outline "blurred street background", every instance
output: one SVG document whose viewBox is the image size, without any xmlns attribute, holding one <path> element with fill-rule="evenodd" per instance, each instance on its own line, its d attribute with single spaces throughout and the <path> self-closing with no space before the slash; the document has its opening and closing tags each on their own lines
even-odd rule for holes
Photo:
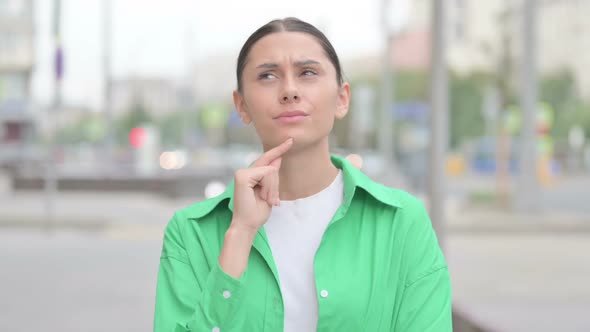
<svg viewBox="0 0 590 332">
<path fill-rule="evenodd" d="M 169 1 L 135 0 L 0 0 L 0 331 L 151 331 L 156 281 L 164 227 L 177 210 L 222 192 L 236 169 L 247 166 L 262 152 L 253 128 L 242 125 L 232 105 L 237 53 L 249 34 L 270 20 L 294 15 L 319 27 L 331 40 L 342 61 L 345 79 L 352 84 L 352 103 L 349 115 L 336 123 L 330 142 L 335 154 L 358 153 L 363 159 L 363 171 L 379 182 L 406 190 L 424 200 L 451 269 L 455 331 L 590 331 L 590 65 L 590 0 L 378 0 L 277 2 L 268 0 Z"/>
</svg>

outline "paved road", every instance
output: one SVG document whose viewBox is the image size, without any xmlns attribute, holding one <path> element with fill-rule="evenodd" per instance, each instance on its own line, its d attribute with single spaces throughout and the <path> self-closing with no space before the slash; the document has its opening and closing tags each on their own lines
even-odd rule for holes
<svg viewBox="0 0 590 332">
<path fill-rule="evenodd" d="M 0 331 L 58 331 L 62 332 L 95 331 L 151 331 L 156 278 L 161 241 L 161 230 L 156 228 L 117 228 L 103 231 L 82 232 L 59 231 L 49 235 L 40 231 L 0 229 L 0 260 L 2 267 L 0 280 Z M 587 312 L 590 304 L 590 235 L 561 234 L 557 235 L 499 234 L 489 235 L 462 233 L 449 235 L 447 256 L 452 274 L 455 302 L 458 308 L 497 331 L 590 331 L 590 319 Z"/>
<path fill-rule="evenodd" d="M 590 216 L 590 204 L 588 204 L 588 197 L 590 197 L 590 174 L 583 176 L 581 175 L 557 178 L 551 186 L 539 186 L 538 191 L 536 192 L 539 209 L 543 212 L 574 214 L 580 215 L 584 214 Z M 476 192 L 481 193 L 483 192 L 494 193 L 497 187 L 496 179 L 492 176 L 465 176 L 455 178 L 451 177 L 447 179 L 447 192 L 450 197 L 464 197 L 470 193 Z M 511 191 L 516 195 L 517 178 L 512 178 L 512 182 L 508 184 Z"/>
<path fill-rule="evenodd" d="M 0 259 L 2 267 L 0 280 L 0 331 L 22 332 L 29 331 L 91 332 L 118 331 L 151 331 L 152 323 L 155 289 L 160 243 L 155 238 L 122 236 L 78 232 L 74 233 L 60 232 L 50 236 L 40 232 L 7 231 L 3 229 L 0 233 Z"/>
<path fill-rule="evenodd" d="M 581 234 L 511 234 L 507 233 L 490 235 L 473 233 L 469 234 L 450 234 L 447 256 L 451 273 L 455 303 L 479 322 L 498 331 L 514 332 L 529 331 L 541 332 L 545 331 L 584 332 L 590 331 L 590 248 L 590 234 L 586 232 Z"/>
</svg>

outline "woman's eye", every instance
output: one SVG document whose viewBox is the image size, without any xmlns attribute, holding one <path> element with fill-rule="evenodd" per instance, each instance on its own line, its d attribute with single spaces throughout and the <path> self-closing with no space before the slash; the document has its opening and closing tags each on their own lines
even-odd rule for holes
<svg viewBox="0 0 590 332">
<path fill-rule="evenodd" d="M 271 73 L 262 73 L 264 74 L 260 74 L 258 78 L 262 80 L 266 80 L 271 79 L 276 77 Z"/>
<path fill-rule="evenodd" d="M 303 76 L 315 76 L 316 74 L 316 72 L 312 70 L 306 69 L 308 70 L 304 70 L 302 73 Z"/>
</svg>

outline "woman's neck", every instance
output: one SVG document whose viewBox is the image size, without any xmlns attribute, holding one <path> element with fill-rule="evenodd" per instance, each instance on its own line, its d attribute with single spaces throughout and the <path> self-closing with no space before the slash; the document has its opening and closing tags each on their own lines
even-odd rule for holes
<svg viewBox="0 0 590 332">
<path fill-rule="evenodd" d="M 310 196 L 320 192 L 331 184 L 339 171 L 331 162 L 327 141 L 316 145 L 308 147 L 302 150 L 292 150 L 286 153 L 282 158 L 281 167 L 279 173 L 279 195 L 282 200 L 293 200 Z"/>
</svg>

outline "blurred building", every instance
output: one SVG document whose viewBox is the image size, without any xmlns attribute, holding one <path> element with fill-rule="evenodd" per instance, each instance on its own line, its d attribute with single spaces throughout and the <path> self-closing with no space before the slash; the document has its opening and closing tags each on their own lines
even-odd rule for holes
<svg viewBox="0 0 590 332">
<path fill-rule="evenodd" d="M 505 0 L 487 1 L 465 0 L 449 0 L 447 33 L 449 66 L 454 72 L 465 73 L 477 71 L 497 72 L 504 63 L 501 58 L 506 57 L 512 64 L 512 80 L 518 82 L 522 48 L 522 0 Z M 586 17 L 590 10 L 590 0 L 554 0 L 539 2 L 537 23 L 539 72 L 545 74 L 563 70 L 569 70 L 575 78 L 580 95 L 586 99 L 590 99 L 590 76 L 586 74 L 590 69 L 590 21 Z M 396 70 L 428 70 L 430 63 L 430 0 L 414 0 L 412 4 L 409 20 L 403 29 L 397 32 L 391 46 L 393 49 L 391 62 Z M 363 76 L 369 74 L 378 75 L 382 63 L 380 53 L 352 59 L 343 60 L 348 77 Z"/>
<path fill-rule="evenodd" d="M 590 0 L 554 0 L 541 7 L 539 21 L 539 45 L 540 49 L 539 60 L 540 67 L 547 72 L 566 68 L 570 70 L 576 80 L 580 95 L 586 99 L 590 99 L 590 64 L 590 21 L 587 17 L 590 12 Z"/>
<path fill-rule="evenodd" d="M 522 32 L 523 18 L 522 0 L 483 1 L 465 0 L 453 0 L 449 10 L 449 66 L 459 72 L 467 72 L 475 70 L 485 70 L 493 72 L 500 69 L 502 56 L 507 56 L 513 64 L 513 79 L 518 79 L 520 73 L 518 69 L 524 60 L 521 55 L 523 50 Z M 590 1 L 582 0 L 555 0 L 551 1 L 539 1 L 537 22 L 538 70 L 541 75 L 564 70 L 570 71 L 573 75 L 581 96 L 590 99 L 590 77 L 586 74 L 590 69 L 590 38 L 586 37 L 590 34 L 590 23 L 587 19 L 587 15 L 590 11 Z"/>
<path fill-rule="evenodd" d="M 18 153 L 27 141 L 32 138 L 34 119 L 32 113 L 32 104 L 30 90 L 30 84 L 34 58 L 33 41 L 34 32 L 33 25 L 33 7 L 32 0 L 5 0 L 0 2 L 0 145 L 3 157 L 11 152 Z"/>
<path fill-rule="evenodd" d="M 209 56 L 196 63 L 193 70 L 193 76 L 192 83 L 194 94 L 199 102 L 210 101 L 225 102 L 232 103 L 231 92 L 237 88 L 236 83 L 236 75 L 235 71 L 236 61 L 236 56 L 233 52 L 230 54 L 219 54 L 215 56 Z"/>
<path fill-rule="evenodd" d="M 112 108 L 114 117 L 118 117 L 130 111 L 136 106 L 141 106 L 154 117 L 161 117 L 178 111 L 187 104 L 186 99 L 185 88 L 180 84 L 171 80 L 160 78 L 131 77 L 113 81 L 112 86 Z"/>
</svg>

